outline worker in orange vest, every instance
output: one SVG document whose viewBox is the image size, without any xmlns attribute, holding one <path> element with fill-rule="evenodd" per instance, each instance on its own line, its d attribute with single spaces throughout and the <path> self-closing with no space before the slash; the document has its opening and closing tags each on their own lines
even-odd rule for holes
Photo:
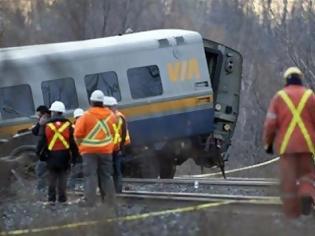
<svg viewBox="0 0 315 236">
<path fill-rule="evenodd" d="M 124 153 L 125 147 L 131 144 L 129 133 L 127 127 L 127 122 L 125 117 L 117 108 L 118 103 L 117 102 L 116 98 L 112 97 L 105 97 L 104 102 L 104 106 L 108 106 L 112 110 L 116 117 L 117 123 L 113 124 L 114 136 L 113 140 L 114 144 L 113 161 L 113 167 L 114 169 L 113 176 L 115 187 L 117 193 L 121 193 L 122 191 L 122 160 Z"/>
<path fill-rule="evenodd" d="M 90 99 L 91 107 L 77 120 L 74 133 L 75 139 L 79 147 L 80 154 L 82 155 L 85 181 L 84 191 L 85 189 L 85 201 L 82 205 L 90 206 L 94 205 L 96 201 L 96 187 L 99 186 L 102 200 L 106 197 L 109 202 L 113 201 L 114 195 L 114 187 L 112 177 L 113 168 L 112 155 L 114 148 L 112 127 L 116 120 L 115 116 L 109 108 L 104 108 L 103 105 L 104 96 L 103 92 L 99 90 L 96 90 L 91 94 Z"/>
<path fill-rule="evenodd" d="M 306 177 L 315 173 L 315 169 L 313 157 L 315 152 L 314 144 L 315 140 L 315 96 L 312 90 L 305 88 L 302 83 L 303 74 L 299 68 L 295 67 L 289 67 L 284 74 L 284 78 L 286 81 L 286 86 L 281 90 L 276 93 L 272 100 L 267 113 L 265 122 L 263 135 L 264 147 L 267 153 L 273 153 L 273 144 L 280 157 L 280 170 L 282 197 L 285 215 L 290 218 L 298 218 L 301 214 L 305 215 L 309 214 L 313 203 L 312 194 L 306 191 L 299 191 L 300 185 Z M 314 191 L 315 181 L 312 186 L 310 190 Z"/>
<path fill-rule="evenodd" d="M 63 117 L 65 110 L 65 106 L 61 101 L 56 101 L 51 104 L 50 110 L 52 114 L 51 117 L 43 127 L 43 133 L 37 147 L 37 154 L 47 162 L 48 176 L 49 185 L 48 188 L 48 201 L 52 204 L 54 204 L 56 200 L 56 187 L 58 190 L 58 202 L 67 202 L 66 190 L 68 171 L 70 167 L 70 161 L 75 162 L 77 154 L 78 154 L 77 147 L 74 140 L 73 135 L 72 123 L 67 119 Z"/>
</svg>

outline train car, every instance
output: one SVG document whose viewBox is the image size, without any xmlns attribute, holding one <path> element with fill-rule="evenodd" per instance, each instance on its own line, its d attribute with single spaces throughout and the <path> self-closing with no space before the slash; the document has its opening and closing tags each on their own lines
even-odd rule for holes
<svg viewBox="0 0 315 236">
<path fill-rule="evenodd" d="M 107 95 L 113 96 L 119 101 L 119 108 L 127 117 L 134 155 L 126 160 L 125 173 L 130 176 L 154 177 L 169 178 L 174 176 L 176 167 L 192 157 L 197 165 L 208 167 L 217 165 L 223 168 L 226 155 L 238 116 L 241 78 L 242 74 L 242 57 L 240 53 L 224 45 L 203 38 L 198 32 L 175 29 L 163 29 L 81 41 L 6 48 L 0 49 L 0 134 L 2 155 L 17 155 L 34 150 L 36 139 L 30 134 L 29 129 L 34 122 L 35 107 L 44 104 L 48 106 L 57 99 L 65 103 L 68 117 L 72 115 L 73 110 L 80 107 L 86 110 L 89 106 L 89 96 L 95 89 L 100 89 Z"/>
</svg>

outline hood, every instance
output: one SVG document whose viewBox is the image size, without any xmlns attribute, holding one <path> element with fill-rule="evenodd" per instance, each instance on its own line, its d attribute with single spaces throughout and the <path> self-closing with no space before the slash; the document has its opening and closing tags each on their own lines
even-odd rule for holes
<svg viewBox="0 0 315 236">
<path fill-rule="evenodd" d="M 92 107 L 87 111 L 90 113 L 94 116 L 99 119 L 103 119 L 107 117 L 108 115 L 112 113 L 112 111 L 108 108 L 104 107 L 106 108 L 96 107 Z"/>
</svg>

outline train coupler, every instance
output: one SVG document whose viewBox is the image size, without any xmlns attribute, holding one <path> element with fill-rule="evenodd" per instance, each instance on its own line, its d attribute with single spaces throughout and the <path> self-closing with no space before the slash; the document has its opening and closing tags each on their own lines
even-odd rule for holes
<svg viewBox="0 0 315 236">
<path fill-rule="evenodd" d="M 207 139 L 205 147 L 205 151 L 210 154 L 209 156 L 212 162 L 213 162 L 218 166 L 221 171 L 223 177 L 226 179 L 225 168 L 224 152 L 222 146 L 223 148 L 223 141 L 219 139 L 215 138 L 211 133 Z"/>
</svg>

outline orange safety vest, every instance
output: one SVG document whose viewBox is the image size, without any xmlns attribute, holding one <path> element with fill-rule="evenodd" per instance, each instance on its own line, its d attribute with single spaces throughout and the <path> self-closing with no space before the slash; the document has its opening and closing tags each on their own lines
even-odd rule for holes
<svg viewBox="0 0 315 236">
<path fill-rule="evenodd" d="M 289 85 L 278 92 L 273 98 L 269 106 L 265 121 L 263 134 L 264 144 L 269 145 L 274 144 L 276 150 L 280 155 L 296 153 L 312 153 L 314 156 L 315 150 L 314 144 L 315 142 L 315 97 L 312 91 L 304 88 L 303 86 L 293 85 Z"/>
<path fill-rule="evenodd" d="M 278 92 L 278 94 L 283 100 L 292 114 L 292 118 L 288 128 L 285 134 L 282 142 L 280 148 L 280 155 L 284 154 L 286 150 L 294 129 L 298 127 L 300 130 L 306 143 L 309 150 L 314 156 L 315 152 L 314 144 L 308 131 L 301 117 L 301 115 L 306 104 L 309 98 L 313 93 L 311 90 L 306 90 L 303 95 L 297 107 L 295 106 L 290 98 L 284 90 L 282 90 Z"/>
<path fill-rule="evenodd" d="M 112 124 L 116 122 L 115 115 L 108 109 L 101 108 L 97 108 L 93 107 L 86 111 L 84 115 L 77 120 L 75 127 L 74 135 L 78 143 L 80 152 L 81 154 L 94 153 L 98 153 L 111 154 L 114 149 L 113 137 L 114 133 L 113 129 Z"/>
<path fill-rule="evenodd" d="M 48 150 L 51 151 L 56 151 L 69 149 L 70 147 L 69 141 L 70 137 L 70 130 L 71 122 L 67 121 L 53 121 L 55 122 L 50 122 L 46 124 L 45 129 L 45 134 L 47 142 Z"/>
<path fill-rule="evenodd" d="M 124 122 L 126 122 L 126 118 L 125 117 L 120 111 L 116 111 L 115 113 L 117 120 L 117 122 L 113 124 L 114 136 L 113 140 L 114 146 L 114 150 L 117 151 L 119 150 L 121 142 L 122 142 L 122 127 Z M 127 145 L 131 143 L 129 132 L 126 125 L 126 135 L 124 145 Z"/>
</svg>

